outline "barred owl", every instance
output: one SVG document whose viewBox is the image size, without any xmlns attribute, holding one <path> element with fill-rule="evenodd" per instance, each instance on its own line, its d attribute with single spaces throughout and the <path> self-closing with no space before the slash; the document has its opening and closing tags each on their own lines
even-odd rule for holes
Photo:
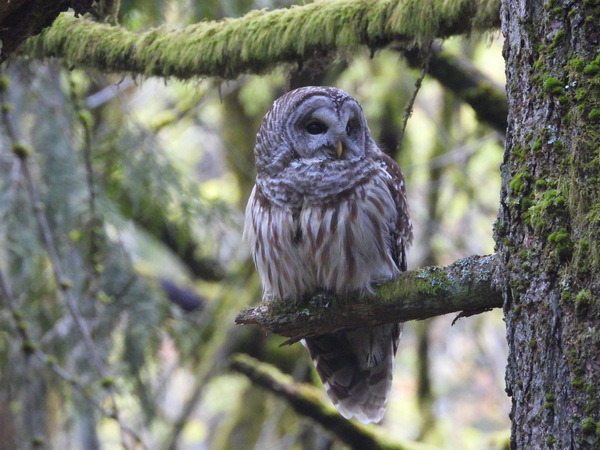
<svg viewBox="0 0 600 450">
<path fill-rule="evenodd" d="M 251 244 L 254 260 L 262 282 L 264 298 L 295 302 L 301 307 L 302 298 L 319 291 L 345 296 L 369 293 L 373 284 L 391 279 L 406 268 L 406 250 L 412 239 L 412 228 L 405 196 L 403 176 L 397 164 L 379 149 L 372 138 L 360 105 L 347 93 L 334 87 L 305 87 L 289 92 L 276 100 L 262 121 L 255 144 L 256 183 L 247 205 L 244 234 Z M 344 418 L 355 417 L 363 423 L 380 421 L 384 414 L 391 386 L 395 355 L 401 330 L 400 324 L 387 324 L 327 334 L 306 339 L 303 343 L 308 350 L 329 397 Z"/>
</svg>

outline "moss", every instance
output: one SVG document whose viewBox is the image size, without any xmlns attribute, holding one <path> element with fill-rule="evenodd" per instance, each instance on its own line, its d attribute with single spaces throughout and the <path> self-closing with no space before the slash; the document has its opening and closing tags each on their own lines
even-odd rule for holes
<svg viewBox="0 0 600 450">
<path fill-rule="evenodd" d="M 549 47 L 551 50 L 555 49 L 562 39 L 564 38 L 565 34 L 564 30 L 560 29 L 561 30 L 558 30 L 554 37 L 552 42 Z M 562 8 L 557 8 L 562 11 Z"/>
<path fill-rule="evenodd" d="M 510 190 L 512 195 L 518 196 L 518 195 L 522 194 L 525 188 L 525 184 L 529 177 L 527 174 L 521 173 L 517 173 L 511 180 L 509 184 Z"/>
<path fill-rule="evenodd" d="M 67 290 L 73 287 L 73 284 L 71 280 L 67 279 L 64 279 L 60 281 L 59 286 L 61 290 Z"/>
<path fill-rule="evenodd" d="M 100 384 L 104 389 L 108 389 L 112 388 L 115 384 L 115 379 L 111 377 L 105 377 L 100 380 Z"/>
<path fill-rule="evenodd" d="M 10 80 L 9 80 L 8 76 L 0 76 L 0 92 L 3 92 L 7 90 L 10 84 Z"/>
<path fill-rule="evenodd" d="M 536 349 L 537 347 L 537 340 L 533 339 L 528 342 L 528 347 L 532 349 Z"/>
<path fill-rule="evenodd" d="M 30 355 L 34 353 L 37 349 L 36 345 L 33 342 L 29 341 L 24 341 L 22 344 L 22 350 L 26 355 Z"/>
<path fill-rule="evenodd" d="M 588 115 L 589 120 L 598 121 L 600 120 L 600 109 L 592 109 Z"/>
<path fill-rule="evenodd" d="M 600 65 L 597 61 L 592 61 L 592 62 L 585 66 L 583 70 L 584 75 L 592 76 L 598 74 L 600 71 Z"/>
<path fill-rule="evenodd" d="M 365 2 L 339 1 L 321 2 L 270 10 L 254 10 L 242 17 L 217 21 L 205 21 L 180 29 L 172 30 L 162 27 L 142 32 L 132 32 L 120 27 L 97 23 L 67 14 L 61 14 L 48 29 L 22 46 L 23 51 L 34 57 L 58 56 L 66 59 L 70 65 L 77 67 L 92 67 L 107 71 L 190 78 L 196 76 L 215 76 L 221 78 L 235 78 L 244 73 L 262 73 L 277 64 L 295 62 L 329 51 L 353 49 L 361 45 L 378 48 L 396 40 L 421 45 L 435 38 L 487 29 L 499 25 L 499 5 L 492 2 L 474 3 L 470 0 L 461 0 L 433 2 L 430 8 L 421 8 L 421 0 L 407 0 L 400 2 L 378 1 Z"/>
<path fill-rule="evenodd" d="M 553 247 L 554 249 L 561 258 L 568 258 L 572 254 L 573 250 L 573 245 L 571 240 L 570 235 L 565 229 L 559 229 L 561 230 L 551 233 L 547 238 L 549 242 L 554 244 Z"/>
<path fill-rule="evenodd" d="M 569 68 L 577 72 L 579 72 L 583 70 L 586 64 L 584 59 L 580 58 L 574 58 L 570 60 L 569 60 L 568 64 Z"/>
<path fill-rule="evenodd" d="M 545 439 L 545 443 L 548 445 L 553 445 L 557 442 L 556 438 L 552 435 L 550 435 Z"/>
<path fill-rule="evenodd" d="M 541 231 L 549 227 L 551 216 L 562 216 L 566 217 L 568 215 L 567 204 L 567 200 L 558 189 L 550 189 L 536 194 L 535 201 L 524 216 L 525 222 L 531 226 L 537 231 Z M 553 239 L 558 239 L 563 235 L 555 235 Z"/>
<path fill-rule="evenodd" d="M 79 110 L 77 113 L 77 119 L 86 129 L 91 130 L 93 126 L 94 122 L 94 119 L 90 111 L 86 110 Z"/>
<path fill-rule="evenodd" d="M 584 383 L 582 379 L 578 377 L 573 377 L 571 380 L 571 386 L 576 389 L 580 389 L 583 387 Z"/>
<path fill-rule="evenodd" d="M 550 77 L 545 80 L 543 84 L 543 91 L 544 93 L 553 94 L 559 94 L 563 92 L 563 83 L 561 83 L 561 81 L 554 77 Z"/>
<path fill-rule="evenodd" d="M 37 447 L 45 447 L 45 441 L 43 437 L 39 436 L 36 436 L 31 439 L 31 444 L 34 448 Z"/>
<path fill-rule="evenodd" d="M 583 433 L 588 434 L 595 434 L 597 425 L 594 419 L 588 417 L 583 420 L 581 425 L 581 429 Z"/>
<path fill-rule="evenodd" d="M 30 147 L 25 144 L 20 142 L 17 142 L 12 145 L 12 150 L 13 152 L 18 158 L 23 160 L 30 156 L 33 152 L 33 151 Z"/>
<path fill-rule="evenodd" d="M 591 293 L 588 289 L 584 289 L 579 292 L 575 298 L 575 301 L 576 305 L 580 306 L 584 306 L 589 305 L 593 301 L 593 297 Z"/>
</svg>

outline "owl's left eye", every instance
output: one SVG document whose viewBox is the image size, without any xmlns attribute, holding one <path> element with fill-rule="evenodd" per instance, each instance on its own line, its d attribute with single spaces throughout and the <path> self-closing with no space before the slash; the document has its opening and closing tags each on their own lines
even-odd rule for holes
<svg viewBox="0 0 600 450">
<path fill-rule="evenodd" d="M 325 133 L 327 131 L 327 127 L 323 122 L 316 120 L 312 120 L 306 124 L 305 129 L 309 134 L 316 135 Z"/>
<path fill-rule="evenodd" d="M 348 121 L 346 127 L 346 133 L 349 135 L 358 128 L 358 122 L 354 119 L 352 119 Z"/>
</svg>

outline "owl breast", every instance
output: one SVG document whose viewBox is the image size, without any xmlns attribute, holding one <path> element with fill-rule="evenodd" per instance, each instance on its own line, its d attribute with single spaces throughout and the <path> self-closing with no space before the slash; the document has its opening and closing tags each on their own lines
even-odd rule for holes
<svg viewBox="0 0 600 450">
<path fill-rule="evenodd" d="M 346 190 L 326 195 L 295 191 L 287 196 L 295 198 L 293 202 L 286 199 L 287 206 L 279 205 L 257 185 L 248 204 L 245 232 L 253 248 L 254 259 L 263 285 L 265 298 L 294 299 L 319 290 L 326 290 L 342 295 L 361 290 L 369 289 L 372 283 L 388 280 L 397 275 L 399 270 L 391 253 L 392 243 L 392 230 L 397 222 L 397 210 L 385 178 L 386 172 L 376 171 L 363 181 Z"/>
</svg>

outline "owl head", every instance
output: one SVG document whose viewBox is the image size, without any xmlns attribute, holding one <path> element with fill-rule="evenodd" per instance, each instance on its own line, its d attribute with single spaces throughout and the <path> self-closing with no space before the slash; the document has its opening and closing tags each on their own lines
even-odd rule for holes
<svg viewBox="0 0 600 450">
<path fill-rule="evenodd" d="M 276 100 L 263 119 L 257 137 L 255 149 L 256 166 L 258 174 L 274 175 L 284 169 L 293 160 L 302 159 L 308 164 L 321 164 L 325 162 L 343 160 L 351 162 L 362 158 L 371 146 L 371 136 L 361 107 L 355 99 L 343 90 L 332 87 L 304 87 L 289 92 Z"/>
</svg>

